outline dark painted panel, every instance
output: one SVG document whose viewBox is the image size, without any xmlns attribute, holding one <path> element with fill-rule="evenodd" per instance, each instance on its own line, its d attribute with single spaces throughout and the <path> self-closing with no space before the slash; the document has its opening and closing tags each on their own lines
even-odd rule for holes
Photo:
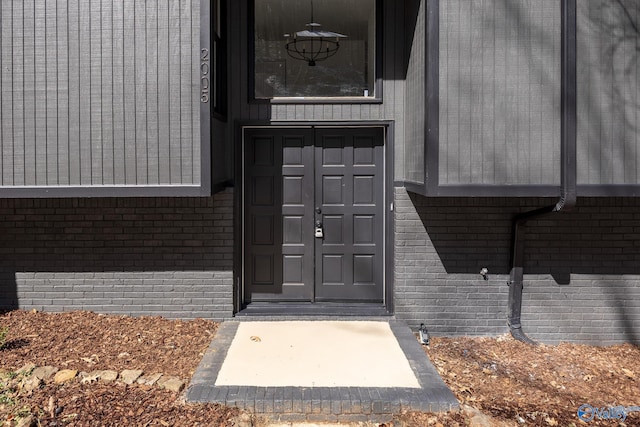
<svg viewBox="0 0 640 427">
<path fill-rule="evenodd" d="M 300 141 L 296 138 L 285 138 L 285 145 L 283 148 L 283 165 L 288 166 L 298 166 L 303 165 L 303 141 Z"/>
<path fill-rule="evenodd" d="M 311 198 L 312 178 L 312 164 L 310 158 L 312 154 L 312 135 L 308 129 L 301 132 L 296 131 L 286 132 L 281 135 L 282 167 L 280 173 L 283 187 L 282 215 L 284 220 L 282 249 L 283 257 L 283 298 L 309 301 L 313 300 L 313 253 L 309 249 L 313 243 L 313 202 Z M 287 220 L 295 218 L 295 222 Z"/>
<path fill-rule="evenodd" d="M 275 283 L 274 272 L 274 258 L 272 254 L 266 255 L 257 255 L 253 255 L 253 281 L 254 285 L 272 285 Z"/>
<path fill-rule="evenodd" d="M 354 284 L 359 286 L 364 285 L 371 285 L 375 286 L 375 267 L 376 257 L 373 255 L 354 255 L 353 262 L 353 266 L 354 276 L 353 280 Z"/>
<path fill-rule="evenodd" d="M 376 244 L 375 235 L 375 217 L 372 215 L 353 215 L 353 241 L 354 245 L 367 244 Z"/>
<path fill-rule="evenodd" d="M 313 202 L 311 198 L 313 182 L 311 139 L 312 131 L 249 129 L 245 131 L 245 233 L 251 234 L 254 220 L 267 214 L 274 220 L 269 226 L 273 233 L 273 238 L 268 244 L 260 245 L 245 237 L 244 259 L 251 259 L 258 254 L 269 254 L 261 264 L 248 263 L 245 278 L 245 302 L 268 301 L 311 301 L 313 297 L 313 252 L 307 249 L 313 245 Z M 273 276 L 271 283 L 255 282 L 255 278 Z M 254 271 L 259 268 L 265 271 Z"/>
<path fill-rule="evenodd" d="M 315 287 L 316 300 L 333 301 L 383 301 L 383 202 L 384 150 L 382 129 L 321 129 L 316 130 L 316 195 L 322 214 L 317 216 L 324 224 L 324 239 L 316 239 L 316 278 Z M 361 147 L 365 139 L 373 148 L 373 158 L 363 162 Z M 355 286 L 357 281 L 367 281 L 375 285 L 365 287 Z M 334 159 L 333 164 L 326 164 L 328 156 Z M 340 156 L 335 153 L 336 147 L 342 147 Z M 340 157 L 340 165 L 335 165 L 337 157 Z M 341 183 L 334 187 L 326 183 Z"/>
<path fill-rule="evenodd" d="M 340 245 L 345 243 L 345 236 L 347 224 L 345 222 L 345 215 L 331 215 L 325 214 L 322 218 L 322 223 L 324 231 L 323 245 Z"/>
<path fill-rule="evenodd" d="M 376 196 L 375 187 L 376 183 L 375 176 L 354 176 L 353 179 L 353 199 L 352 203 L 355 205 L 371 205 L 376 203 L 375 194 Z"/>
<path fill-rule="evenodd" d="M 274 166 L 274 138 L 259 138 L 254 140 L 253 161 L 253 166 Z"/>
<path fill-rule="evenodd" d="M 247 262 L 244 278 L 245 303 L 261 301 L 383 301 L 383 184 L 384 150 L 382 128 L 345 129 L 265 129 L 245 129 L 245 235 L 259 237 L 253 240 L 245 237 L 245 259 L 251 260 L 260 255 L 261 263 Z M 262 217 L 275 218 L 273 228 L 271 223 L 259 224 Z M 263 188 L 258 183 L 273 183 L 273 193 Z M 354 165 L 355 147 L 361 149 L 358 164 Z M 262 204 L 268 197 L 254 193 L 266 191 L 274 199 Z M 321 236 L 316 237 L 316 220 L 320 223 Z M 274 229 L 274 243 L 260 244 L 268 241 Z M 267 284 L 265 278 L 273 276 L 274 282 Z M 357 144 L 355 138 L 364 135 Z M 327 140 L 326 151 L 322 143 Z M 257 273 L 256 268 L 265 270 Z M 259 278 L 263 281 L 254 283 Z"/>
<path fill-rule="evenodd" d="M 272 206 L 275 201 L 274 176 L 254 176 L 252 179 L 253 189 L 251 194 L 253 195 L 253 206 Z"/>
<path fill-rule="evenodd" d="M 322 204 L 338 205 L 342 205 L 345 203 L 344 192 L 344 178 L 341 176 L 322 176 L 322 189 L 321 196 Z M 331 173 L 337 173 L 332 170 Z"/>
<path fill-rule="evenodd" d="M 344 286 L 348 279 L 345 273 L 345 262 L 344 255 L 330 255 L 324 254 L 321 256 L 322 282 L 317 285 L 324 287 L 328 285 L 334 287 L 333 291 L 336 292 L 335 286 Z M 340 293 L 340 290 L 336 291 Z"/>
<path fill-rule="evenodd" d="M 304 177 L 298 176 L 288 176 L 283 178 L 283 204 L 288 205 L 300 205 L 304 203 L 303 196 L 303 191 Z"/>
<path fill-rule="evenodd" d="M 344 143 L 341 139 L 333 137 L 329 137 L 326 141 L 322 151 L 322 164 L 325 166 L 340 166 L 344 165 Z"/>
<path fill-rule="evenodd" d="M 252 238 L 251 241 L 253 246 L 260 245 L 275 245 L 274 232 L 274 226 L 276 220 L 273 215 L 254 215 L 252 219 L 251 234 Z"/>
<path fill-rule="evenodd" d="M 354 143 L 353 165 L 374 165 L 375 163 L 374 141 L 368 138 L 355 138 Z"/>
<path fill-rule="evenodd" d="M 303 217 L 299 216 L 284 215 L 282 219 L 283 223 L 283 245 L 292 244 L 304 245 L 303 236 Z"/>
<path fill-rule="evenodd" d="M 312 266 L 304 266 L 304 257 L 301 255 L 283 255 L 283 287 L 290 285 L 297 285 L 304 286 L 304 274 L 305 268 L 309 268 Z"/>
</svg>

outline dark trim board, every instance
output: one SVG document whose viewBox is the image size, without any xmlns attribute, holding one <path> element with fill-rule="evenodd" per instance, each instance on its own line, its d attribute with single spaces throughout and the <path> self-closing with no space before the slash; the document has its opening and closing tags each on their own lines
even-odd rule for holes
<svg viewBox="0 0 640 427">
<path fill-rule="evenodd" d="M 356 317 L 379 317 L 390 316 L 391 312 L 382 304 L 357 303 L 350 304 L 342 303 L 251 303 L 237 313 L 235 317 L 244 317 L 267 316 L 273 315 L 282 316 L 333 316 Z"/>
<path fill-rule="evenodd" d="M 443 186 L 437 187 L 436 191 L 427 193 L 426 197 L 434 197 L 438 196 L 443 197 L 559 197 L 562 191 L 561 187 L 551 186 L 493 186 L 486 185 L 482 186 Z M 610 184 L 577 184 L 577 197 L 596 197 L 600 198 L 609 197 L 640 197 L 640 185 Z M 408 191 L 419 194 L 424 195 L 422 191 L 423 186 L 415 183 L 400 181 L 394 181 L 394 187 L 404 187 Z"/>
<path fill-rule="evenodd" d="M 395 160 L 394 152 L 395 144 L 395 122 L 388 122 L 386 127 L 385 144 L 386 163 L 385 174 L 385 188 L 384 192 L 386 196 L 385 201 L 386 205 L 384 210 L 387 214 L 385 218 L 385 231 L 384 236 L 385 242 L 384 247 L 385 267 L 384 274 L 386 286 L 384 292 L 386 311 L 390 314 L 394 313 L 395 306 L 394 295 L 395 239 L 395 222 L 394 218 L 395 214 L 394 178 L 395 174 L 394 168 Z"/>
<path fill-rule="evenodd" d="M 211 38 L 211 13 L 209 0 L 202 0 L 200 7 L 201 16 L 200 21 L 200 91 L 201 95 L 200 102 L 200 133 L 201 167 L 201 185 L 204 193 L 211 194 L 212 176 L 212 152 L 211 148 L 212 142 L 211 121 L 212 117 L 211 74 L 212 65 Z"/>
<path fill-rule="evenodd" d="M 558 197 L 561 191 L 559 186 L 534 185 L 461 185 L 429 186 L 429 189 L 425 194 L 423 185 L 409 182 L 404 182 L 400 184 L 409 191 L 430 197 L 529 197 Z"/>
<path fill-rule="evenodd" d="M 244 267 L 243 263 L 244 243 L 244 228 L 243 224 L 244 210 L 243 158 L 244 154 L 244 129 L 257 128 L 272 129 L 311 128 L 384 128 L 384 150 L 385 156 L 384 179 L 385 184 L 383 208 L 385 225 L 384 242 L 384 262 L 383 275 L 385 282 L 383 292 L 384 302 L 382 306 L 377 304 L 378 309 L 366 312 L 378 315 L 388 315 L 393 313 L 394 306 L 393 299 L 393 249 L 394 245 L 393 192 L 394 185 L 393 176 L 393 147 L 394 125 L 393 121 L 330 121 L 312 122 L 306 121 L 294 122 L 269 122 L 259 121 L 237 122 L 235 129 L 236 140 L 235 165 L 235 181 L 236 185 L 235 198 L 236 219 L 234 224 L 235 232 L 234 240 L 236 245 L 234 269 L 234 315 L 240 315 L 250 313 L 244 303 L 243 288 Z M 287 310 L 287 304 L 274 303 L 273 307 L 281 307 L 278 309 L 274 308 L 267 311 L 279 310 L 284 313 L 291 309 L 291 304 Z M 310 310 L 326 311 L 327 307 L 332 307 L 329 312 L 334 311 L 339 304 L 325 304 L 323 309 L 319 308 Z M 292 309 L 298 312 L 304 304 Z M 372 306 L 363 302 L 362 306 Z"/>
<path fill-rule="evenodd" d="M 609 184 L 605 185 L 600 184 L 596 185 L 578 184 L 577 187 L 577 192 L 578 196 L 587 197 L 640 197 L 640 185 Z"/>
<path fill-rule="evenodd" d="M 429 195 L 439 187 L 439 119 L 440 101 L 439 97 L 440 79 L 440 65 L 439 54 L 440 45 L 439 36 L 440 29 L 439 9 L 440 11 L 439 0 L 433 0 L 426 3 L 427 11 L 427 40 L 425 44 L 426 72 L 425 96 L 426 104 L 426 114 L 424 134 L 426 138 L 424 152 L 424 182 L 421 188 L 416 188 L 420 194 Z"/>
<path fill-rule="evenodd" d="M 561 175 L 562 199 L 575 201 L 576 195 L 577 165 L 577 33 L 576 0 L 563 0 L 561 4 L 561 121 Z"/>
<path fill-rule="evenodd" d="M 221 190 L 227 186 L 223 183 L 215 185 L 201 186 L 102 186 L 46 187 L 0 187 L 0 198 L 68 198 L 91 197 L 205 197 L 210 196 Z"/>
</svg>

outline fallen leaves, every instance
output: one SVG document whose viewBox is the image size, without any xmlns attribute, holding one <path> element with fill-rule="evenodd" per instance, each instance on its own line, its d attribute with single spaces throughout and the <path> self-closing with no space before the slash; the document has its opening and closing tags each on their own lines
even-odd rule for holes
<svg viewBox="0 0 640 427">
<path fill-rule="evenodd" d="M 543 426 L 550 427 L 580 425 L 576 415 L 577 408 L 585 403 L 600 407 L 640 405 L 640 383 L 637 379 L 640 348 L 628 344 L 610 347 L 568 345 L 531 347 L 504 336 L 496 338 L 433 338 L 426 351 L 438 371 L 462 403 L 475 408 L 487 416 L 495 426 Z M 146 372 L 163 372 L 183 378 L 190 378 L 217 328 L 217 323 L 203 320 L 190 322 L 172 321 L 156 317 L 133 318 L 80 312 L 57 314 L 15 311 L 0 316 L 0 326 L 9 326 L 8 340 L 22 344 L 3 349 L 0 361 L 0 371 L 14 371 L 30 362 L 81 371 L 142 369 Z M 62 385 L 42 384 L 21 396 L 16 383 L 15 390 L 0 396 L 0 422 L 22 415 L 38 414 L 41 425 L 152 425 L 158 426 L 233 425 L 238 410 L 214 405 L 186 405 L 175 392 L 140 385 L 106 384 L 94 380 L 66 382 Z M 461 411 L 443 414 L 417 413 L 398 414 L 398 425 L 448 427 L 471 425 L 469 415 Z M 626 426 L 640 425 L 640 411 L 629 415 Z M 596 420 L 589 425 L 599 425 Z"/>
<path fill-rule="evenodd" d="M 443 378 L 461 402 L 482 410 L 496 419 L 507 421 L 510 425 L 563 426 L 578 425 L 577 410 L 580 405 L 586 403 L 605 406 L 612 405 L 637 405 L 640 400 L 640 385 L 636 379 L 636 372 L 630 367 L 637 366 L 640 359 L 640 348 L 629 344 L 607 347 L 598 347 L 570 344 L 532 347 L 509 338 L 439 338 L 435 337 L 425 350 Z M 640 425 L 640 413 L 628 417 L 627 425 Z"/>
<path fill-rule="evenodd" d="M 550 426 L 558 426 L 558 422 L 555 418 L 549 417 L 545 417 L 544 419 L 546 423 Z"/>
<path fill-rule="evenodd" d="M 622 371 L 626 377 L 631 379 L 635 379 L 635 373 L 632 371 L 628 369 L 624 368 L 621 368 Z"/>
<path fill-rule="evenodd" d="M 5 349 L 0 360 L 0 369 L 15 370 L 29 361 L 37 362 L 39 366 L 48 365 L 80 371 L 142 369 L 146 372 L 161 372 L 181 378 L 189 378 L 200 359 L 199 354 L 207 348 L 211 340 L 211 332 L 217 329 L 217 323 L 201 319 L 190 321 L 170 320 L 155 316 L 140 317 L 112 316 L 86 312 L 53 313 L 16 311 L 0 315 L 0 325 L 8 328 L 8 339 L 12 341 L 23 340 L 26 344 L 17 348 Z"/>
</svg>

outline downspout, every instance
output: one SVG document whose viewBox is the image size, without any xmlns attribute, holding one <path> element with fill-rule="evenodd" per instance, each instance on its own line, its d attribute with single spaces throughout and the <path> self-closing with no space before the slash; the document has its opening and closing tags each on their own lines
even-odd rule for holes
<svg viewBox="0 0 640 427">
<path fill-rule="evenodd" d="M 556 212 L 569 211 L 575 206 L 577 194 L 576 189 L 576 133 L 577 129 L 576 106 L 576 79 L 577 75 L 576 58 L 576 0 L 561 0 L 561 195 L 556 204 L 526 212 L 516 215 L 512 223 L 512 259 L 509 286 L 507 319 L 511 335 L 517 340 L 530 344 L 537 344 L 524 333 L 521 320 L 524 266 L 524 253 L 526 224 L 529 220 L 542 217 Z"/>
</svg>

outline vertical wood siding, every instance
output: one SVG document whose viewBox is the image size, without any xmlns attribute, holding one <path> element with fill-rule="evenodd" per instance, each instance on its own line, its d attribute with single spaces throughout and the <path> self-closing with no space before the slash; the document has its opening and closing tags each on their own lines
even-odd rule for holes
<svg viewBox="0 0 640 427">
<path fill-rule="evenodd" d="M 412 41 L 406 80 L 407 87 L 406 98 L 406 113 L 404 119 L 405 134 L 404 155 L 404 179 L 409 182 L 423 184 L 425 180 L 424 162 L 426 139 L 425 130 L 426 108 L 425 90 L 426 78 L 426 8 L 426 2 L 419 2 L 419 9 L 414 34 L 411 35 Z"/>
<path fill-rule="evenodd" d="M 553 0 L 487 0 L 470 2 L 466 0 L 448 0 L 440 2 L 440 121 L 439 184 L 477 184 L 490 185 L 513 184 L 542 184 L 557 185 L 559 181 L 560 137 L 560 2 Z"/>
<path fill-rule="evenodd" d="M 251 28 L 238 25 L 230 29 L 230 52 L 242 52 L 230 57 L 232 73 L 230 77 L 230 116 L 241 121 L 326 121 L 375 120 L 396 120 L 395 141 L 404 141 L 404 119 L 405 103 L 404 98 L 406 71 L 404 60 L 406 48 L 403 7 L 399 7 L 396 1 L 384 1 L 381 10 L 384 20 L 382 51 L 383 57 L 383 86 L 382 103 L 372 104 L 368 103 L 304 104 L 306 103 L 274 104 L 252 101 L 253 94 L 249 93 L 248 81 L 249 77 L 249 61 L 253 60 L 252 55 L 248 54 L 252 32 Z M 250 26 L 250 1 L 230 1 L 230 23 L 247 22 Z M 401 180 L 404 167 L 404 155 L 396 155 L 395 160 L 396 177 Z M 233 123 L 230 119 L 228 133 L 233 134 Z"/>
<path fill-rule="evenodd" d="M 0 187 L 92 186 L 152 186 L 201 184 L 200 95 L 200 0 L 0 0 Z"/>
<path fill-rule="evenodd" d="M 577 163 L 579 184 L 640 184 L 640 32 L 640 2 L 625 0 L 617 2 L 605 0 L 577 1 L 578 9 L 577 27 L 578 35 L 578 120 Z"/>
</svg>

